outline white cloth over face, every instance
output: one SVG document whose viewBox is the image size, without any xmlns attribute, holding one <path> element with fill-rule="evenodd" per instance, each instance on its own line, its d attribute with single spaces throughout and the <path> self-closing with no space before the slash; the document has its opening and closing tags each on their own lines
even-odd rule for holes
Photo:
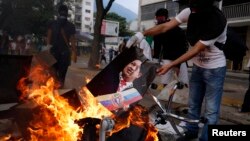
<svg viewBox="0 0 250 141">
<path fill-rule="evenodd" d="M 127 42 L 126 47 L 129 48 L 133 45 L 137 45 L 141 43 L 139 42 L 143 41 L 141 40 L 144 39 L 144 35 L 140 32 L 137 32 L 135 35 L 130 38 Z"/>
<path fill-rule="evenodd" d="M 140 47 L 143 51 L 144 56 L 149 60 L 152 61 L 152 55 L 151 48 L 147 41 L 144 39 L 140 42 Z"/>
</svg>

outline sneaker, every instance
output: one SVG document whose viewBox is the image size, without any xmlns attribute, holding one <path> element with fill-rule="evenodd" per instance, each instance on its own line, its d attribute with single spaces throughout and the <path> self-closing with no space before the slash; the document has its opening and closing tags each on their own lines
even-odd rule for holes
<svg viewBox="0 0 250 141">
<path fill-rule="evenodd" d="M 175 140 L 178 141 L 190 141 L 194 139 L 198 138 L 198 132 L 197 134 L 186 132 L 185 131 L 185 135 L 180 137 Z"/>
</svg>

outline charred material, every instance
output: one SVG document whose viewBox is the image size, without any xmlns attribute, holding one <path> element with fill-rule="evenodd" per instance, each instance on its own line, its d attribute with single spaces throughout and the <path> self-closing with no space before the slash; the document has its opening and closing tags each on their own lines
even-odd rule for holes
<svg viewBox="0 0 250 141">
<path fill-rule="evenodd" d="M 20 79 L 25 76 L 29 73 L 30 65 L 31 67 L 32 56 L 11 55 L 0 55 L 0 81 L 0 103 L 10 103 L 17 102 L 19 101 L 18 97 L 19 97 L 21 93 L 17 89 L 17 84 Z"/>
<path fill-rule="evenodd" d="M 82 136 L 81 141 L 98 141 L 99 137 L 97 133 L 98 131 L 97 125 L 99 125 L 101 121 L 101 119 L 93 118 L 86 118 L 82 119 L 75 122 L 80 126 L 83 127 L 83 131 L 84 131 Z"/>
</svg>

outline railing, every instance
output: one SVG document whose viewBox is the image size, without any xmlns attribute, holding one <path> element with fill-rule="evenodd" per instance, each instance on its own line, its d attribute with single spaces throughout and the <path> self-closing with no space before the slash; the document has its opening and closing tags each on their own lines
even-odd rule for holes
<svg viewBox="0 0 250 141">
<path fill-rule="evenodd" d="M 227 18 L 227 19 L 236 18 L 244 18 L 249 17 L 250 19 L 250 2 L 241 4 L 233 5 L 222 7 L 222 10 L 223 12 Z"/>
</svg>

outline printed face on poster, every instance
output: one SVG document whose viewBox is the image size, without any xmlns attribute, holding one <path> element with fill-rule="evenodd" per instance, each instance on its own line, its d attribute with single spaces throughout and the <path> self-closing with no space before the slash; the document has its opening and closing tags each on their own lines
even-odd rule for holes
<svg viewBox="0 0 250 141">
<path fill-rule="evenodd" d="M 149 62 L 147 60 L 140 49 L 136 47 L 132 47 L 125 50 L 121 53 L 109 64 L 100 72 L 86 85 L 90 92 L 107 108 L 112 111 L 125 106 L 136 102 L 141 99 L 154 79 L 156 72 L 157 65 Z"/>
</svg>

